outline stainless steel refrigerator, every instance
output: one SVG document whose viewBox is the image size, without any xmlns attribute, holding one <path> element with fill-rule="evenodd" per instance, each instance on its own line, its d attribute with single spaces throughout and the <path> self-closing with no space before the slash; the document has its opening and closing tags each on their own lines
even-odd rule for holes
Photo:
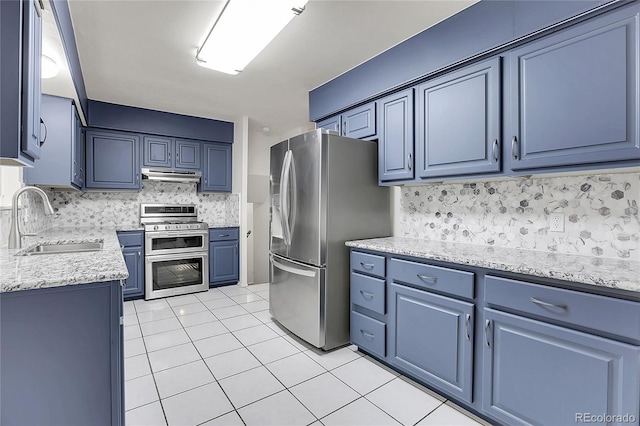
<svg viewBox="0 0 640 426">
<path fill-rule="evenodd" d="M 387 236 L 391 235 L 390 188 L 378 186 L 377 171 L 377 142 L 342 137 L 318 129 L 284 141 L 272 147 L 270 157 L 270 314 L 282 325 L 293 333 L 316 347 L 327 350 L 349 343 L 349 252 L 344 243 L 349 240 Z"/>
</svg>

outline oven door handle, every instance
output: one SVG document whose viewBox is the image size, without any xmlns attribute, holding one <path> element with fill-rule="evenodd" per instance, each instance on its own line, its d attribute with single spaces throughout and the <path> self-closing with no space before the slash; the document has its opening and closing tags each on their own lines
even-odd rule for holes
<svg viewBox="0 0 640 426">
<path fill-rule="evenodd" d="M 147 233 L 147 237 L 150 239 L 162 238 L 171 237 L 184 237 L 201 236 L 206 238 L 208 233 L 207 231 L 200 231 L 196 232 L 190 231 L 174 231 L 158 232 L 154 231 L 153 233 Z"/>
<path fill-rule="evenodd" d="M 206 263 L 208 260 L 208 251 L 179 252 L 175 251 L 170 254 L 161 254 L 145 255 L 145 262 L 148 263 L 167 261 L 177 260 L 181 260 L 197 258 L 202 258 Z"/>
</svg>

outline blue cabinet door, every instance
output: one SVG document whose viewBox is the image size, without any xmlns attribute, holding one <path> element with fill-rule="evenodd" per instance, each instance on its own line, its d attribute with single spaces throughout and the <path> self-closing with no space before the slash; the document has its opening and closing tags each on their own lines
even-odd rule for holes
<svg viewBox="0 0 640 426">
<path fill-rule="evenodd" d="M 201 182 L 199 185 L 199 191 L 204 192 L 231 192 L 232 188 L 232 145 L 221 143 L 203 143 L 203 172 Z"/>
<path fill-rule="evenodd" d="M 500 105 L 500 57 L 469 66 L 463 69 L 426 82 L 417 88 L 416 168 L 418 176 L 423 178 L 483 173 L 500 171 L 500 140 L 501 128 Z"/>
<path fill-rule="evenodd" d="M 125 281 L 125 285 L 123 290 L 124 298 L 127 300 L 144 296 L 143 261 L 143 254 L 141 246 L 135 246 L 133 247 L 125 247 L 122 249 L 123 257 L 129 273 L 129 277 Z"/>
<path fill-rule="evenodd" d="M 511 146 L 508 150 L 512 171 L 548 167 L 556 167 L 624 160 L 631 161 L 640 159 L 640 144 L 638 131 L 640 124 L 638 105 L 640 97 L 638 67 L 639 54 L 638 37 L 639 7 L 635 4 L 526 45 L 511 52 L 510 57 L 511 130 L 507 133 Z"/>
<path fill-rule="evenodd" d="M 388 287 L 388 359 L 390 363 L 436 387 L 465 401 L 472 403 L 473 351 L 473 338 L 474 308 L 473 304 L 392 283 Z"/>
<path fill-rule="evenodd" d="M 342 125 L 342 135 L 353 138 L 365 138 L 374 136 L 376 133 L 376 103 L 372 102 L 345 112 L 341 115 Z"/>
<path fill-rule="evenodd" d="M 377 101 L 378 120 L 379 180 L 383 182 L 412 179 L 414 178 L 414 126 L 413 89 L 408 89 L 386 97 Z"/>
<path fill-rule="evenodd" d="M 316 128 L 320 128 L 335 132 L 340 135 L 342 134 L 341 129 L 341 116 L 339 115 L 334 117 L 333 117 L 320 121 L 316 123 Z"/>
<path fill-rule="evenodd" d="M 175 168 L 182 169 L 201 169 L 201 142 L 181 140 L 175 140 Z"/>
<path fill-rule="evenodd" d="M 140 140 L 139 136 L 121 132 L 88 130 L 86 134 L 86 155 L 87 165 L 86 188 L 123 189 L 141 189 L 139 151 Z"/>
<path fill-rule="evenodd" d="M 34 159 L 40 158 L 41 128 L 40 104 L 41 100 L 41 66 L 42 44 L 42 20 L 34 0 L 22 1 L 24 9 L 23 63 L 22 74 L 23 83 L 22 102 L 22 152 Z"/>
<path fill-rule="evenodd" d="M 631 415 L 637 423 L 639 416 L 640 395 L 637 383 L 640 372 L 640 348 L 619 342 L 485 308 L 485 327 L 483 365 L 483 410 L 505 424 L 514 425 L 556 425 L 580 423 L 575 416 L 583 414 Z M 622 424 L 622 422 L 614 421 L 606 424 Z"/>
<path fill-rule="evenodd" d="M 210 242 L 209 249 L 209 277 L 210 285 L 224 283 L 237 282 L 239 279 L 239 247 L 237 239 L 230 241 L 218 241 Z"/>
<path fill-rule="evenodd" d="M 143 138 L 143 165 L 150 167 L 165 167 L 169 168 L 172 167 L 172 162 L 173 140 L 165 137 L 145 135 Z"/>
</svg>

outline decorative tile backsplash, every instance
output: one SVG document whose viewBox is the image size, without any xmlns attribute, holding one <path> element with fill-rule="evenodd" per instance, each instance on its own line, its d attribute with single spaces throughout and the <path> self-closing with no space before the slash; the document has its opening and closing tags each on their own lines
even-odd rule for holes
<svg viewBox="0 0 640 426">
<path fill-rule="evenodd" d="M 22 207 L 19 211 L 20 230 L 25 233 L 37 232 L 55 226 L 116 226 L 120 229 L 137 229 L 140 225 L 140 203 L 193 204 L 198 205 L 198 218 L 212 226 L 239 226 L 239 198 L 237 194 L 206 193 L 196 193 L 196 184 L 186 184 L 144 181 L 142 191 L 118 192 L 69 192 L 45 190 L 55 211 L 54 217 L 45 216 L 42 201 L 38 195 L 27 193 L 21 196 Z M 10 210 L 0 210 L 0 247 L 7 247 L 10 224 Z"/>
<path fill-rule="evenodd" d="M 620 173 L 521 179 L 468 183 L 453 183 L 402 187 L 399 236 L 504 247 L 519 248 L 562 253 L 640 260 L 640 173 Z M 550 232 L 549 219 L 551 213 L 565 213 L 565 233 Z"/>
<path fill-rule="evenodd" d="M 198 208 L 198 218 L 212 226 L 239 226 L 239 203 L 237 194 L 201 193 L 196 193 L 196 184 L 190 183 L 173 183 L 144 181 L 142 191 L 122 192 L 67 192 L 57 191 L 49 192 L 50 199 L 56 213 L 53 222 L 53 226 L 98 226 L 115 224 L 121 229 L 134 229 L 140 226 L 140 203 L 185 204 L 196 204 Z"/>
</svg>

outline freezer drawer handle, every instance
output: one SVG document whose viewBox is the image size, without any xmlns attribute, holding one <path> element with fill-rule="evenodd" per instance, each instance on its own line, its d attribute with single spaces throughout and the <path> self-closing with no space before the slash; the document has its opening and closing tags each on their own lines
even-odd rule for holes
<svg viewBox="0 0 640 426">
<path fill-rule="evenodd" d="M 360 262 L 360 264 L 362 267 L 363 268 L 370 271 L 371 270 L 373 270 L 375 266 L 374 264 L 368 263 Z"/>
<path fill-rule="evenodd" d="M 367 340 L 373 341 L 375 337 L 375 335 L 366 331 L 362 329 L 361 330 L 360 329 L 361 333 Z"/>
<path fill-rule="evenodd" d="M 372 300 L 374 298 L 374 294 L 369 292 L 365 292 L 364 290 L 360 290 L 360 292 L 363 297 L 368 300 Z"/>
<path fill-rule="evenodd" d="M 273 265 L 280 269 L 293 274 L 309 277 L 316 277 L 316 272 L 309 270 L 302 269 L 291 266 L 285 265 L 277 261 L 273 258 L 270 259 Z"/>
<path fill-rule="evenodd" d="M 437 277 L 422 275 L 424 274 L 417 273 L 419 274 L 416 274 L 419 279 L 426 283 L 431 284 L 436 284 L 437 282 Z"/>
</svg>

